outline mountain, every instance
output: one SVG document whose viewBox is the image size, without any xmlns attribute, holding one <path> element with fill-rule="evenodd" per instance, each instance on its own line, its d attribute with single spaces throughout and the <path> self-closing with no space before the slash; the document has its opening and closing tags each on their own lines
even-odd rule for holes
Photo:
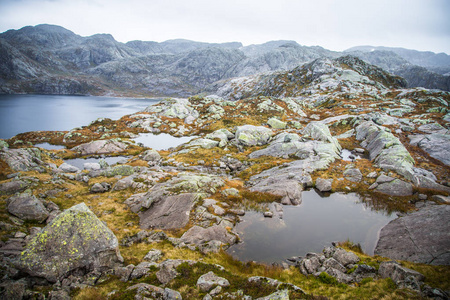
<svg viewBox="0 0 450 300">
<path fill-rule="evenodd" d="M 343 52 L 358 57 L 370 63 L 381 67 L 390 72 L 403 77 L 407 80 L 409 87 L 424 87 L 434 89 L 449 90 L 450 76 L 450 56 L 444 53 L 423 52 L 401 48 L 378 47 L 366 46 L 357 46 L 349 49 Z"/>
<path fill-rule="evenodd" d="M 420 54 L 421 62 L 427 62 L 426 69 L 416 68 L 409 58 L 414 56 L 407 51 L 397 53 L 388 49 L 380 51 L 362 47 L 355 48 L 343 53 L 331 51 L 317 46 L 313 47 L 302 46 L 293 41 L 280 40 L 257 45 L 243 46 L 240 42 L 222 43 L 204 43 L 180 39 L 161 42 L 143 41 L 117 42 L 111 34 L 97 34 L 86 37 L 79 36 L 71 31 L 59 26 L 43 24 L 35 26 L 28 26 L 18 30 L 9 30 L 0 34 L 0 93 L 80 94 L 131 96 L 180 96 L 184 97 L 202 92 L 206 86 L 232 78 L 290 70 L 320 58 L 334 59 L 349 54 L 355 56 L 395 74 L 405 76 L 409 86 L 423 85 L 424 87 L 448 90 L 448 76 L 441 75 L 449 71 L 445 54 Z M 440 75 L 429 68 L 439 68 Z M 401 53 L 406 53 L 410 56 L 403 57 Z"/>
<path fill-rule="evenodd" d="M 436 53 L 429 51 L 420 51 L 407 49 L 403 48 L 385 47 L 361 46 L 357 46 L 346 50 L 343 52 L 356 52 L 354 51 L 364 52 L 383 51 L 392 52 L 398 55 L 410 63 L 416 65 L 428 68 L 438 68 L 443 66 L 450 67 L 450 55 L 443 53 Z"/>
<path fill-rule="evenodd" d="M 407 83 L 403 78 L 391 74 L 378 67 L 371 65 L 356 57 L 352 56 L 344 56 L 335 59 L 323 58 L 319 58 L 311 62 L 288 71 L 230 79 L 218 82 L 209 87 L 208 91 L 222 97 L 237 100 L 245 98 L 262 96 L 281 97 L 308 97 L 317 103 L 321 104 L 342 96 L 350 95 L 355 98 L 359 94 L 368 94 L 382 90 L 400 88 L 406 87 Z M 327 96 L 322 96 L 325 92 Z M 322 98 L 320 101 L 316 98 Z"/>
</svg>

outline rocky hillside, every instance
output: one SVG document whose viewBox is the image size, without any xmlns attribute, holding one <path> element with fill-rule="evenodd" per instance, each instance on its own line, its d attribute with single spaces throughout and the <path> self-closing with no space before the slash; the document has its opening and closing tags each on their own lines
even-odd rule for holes
<svg viewBox="0 0 450 300">
<path fill-rule="evenodd" d="M 160 43 L 143 41 L 132 41 L 124 44 L 116 41 L 110 34 L 98 34 L 87 37 L 82 37 L 62 27 L 51 25 L 27 26 L 19 30 L 10 30 L 0 34 L 0 93 L 82 94 L 129 96 L 189 96 L 201 92 L 205 86 L 221 80 L 276 71 L 286 71 L 319 58 L 333 59 L 347 54 L 327 50 L 320 47 L 310 47 L 302 46 L 292 41 L 274 41 L 259 45 L 252 45 L 244 47 L 239 42 L 217 44 L 203 43 L 184 40 L 171 40 Z M 445 58 L 439 59 L 428 56 L 420 61 L 411 55 L 402 55 L 388 49 L 381 51 L 366 52 L 358 48 L 350 53 L 391 72 L 405 77 L 410 87 L 419 86 L 448 90 L 448 76 L 444 76 L 448 64 Z M 428 69 L 425 70 L 414 67 L 416 63 Z M 440 74 L 433 72 L 439 68 Z"/>
<path fill-rule="evenodd" d="M 404 80 L 351 55 L 333 59 L 321 58 L 287 71 L 227 80 L 210 86 L 218 95 L 170 98 L 115 121 L 102 118 L 70 131 L 28 132 L 0 142 L 0 299 L 161 299 L 448 299 L 450 288 L 450 224 L 448 220 L 450 197 L 450 93 L 419 88 L 408 89 Z M 284 224 L 283 213 L 291 205 L 302 207 L 303 190 L 314 189 L 321 193 L 357 193 L 365 209 L 378 210 L 397 217 L 381 229 L 374 256 L 364 254 L 361 247 L 349 241 L 331 242 L 320 252 L 299 253 L 271 265 L 236 260 L 224 251 L 235 244 L 247 241 L 236 231 L 236 226 L 249 211 Z M 167 134 L 190 137 L 190 141 L 173 148 L 157 151 L 134 141 L 139 133 Z M 234 47 L 195 49 L 182 55 L 187 58 L 192 53 L 239 53 Z M 45 142 L 66 147 L 48 151 L 36 145 Z M 70 159 L 93 158 L 79 169 Z M 109 165 L 107 159 L 121 155 L 119 163 Z M 113 60 L 87 69 L 91 70 L 118 62 Z M 317 221 L 309 225 L 312 234 L 316 232 Z M 118 48 L 114 55 L 129 55 Z M 53 43 L 63 46 L 62 40 L 54 39 Z M 345 150 L 352 155 L 345 159 Z"/>
</svg>

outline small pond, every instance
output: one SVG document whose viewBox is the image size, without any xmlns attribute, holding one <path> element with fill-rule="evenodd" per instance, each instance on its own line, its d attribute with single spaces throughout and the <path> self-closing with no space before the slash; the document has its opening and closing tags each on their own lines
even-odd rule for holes
<svg viewBox="0 0 450 300">
<path fill-rule="evenodd" d="M 58 150 L 65 149 L 66 147 L 62 145 L 55 145 L 51 144 L 44 142 L 46 143 L 42 143 L 36 144 L 33 146 L 48 150 Z"/>
<path fill-rule="evenodd" d="M 163 133 L 157 134 L 147 133 L 144 134 L 139 134 L 139 137 L 132 139 L 137 143 L 142 143 L 145 147 L 149 147 L 155 150 L 166 150 L 170 148 L 175 147 L 188 142 L 198 136 L 175 137 L 169 134 Z"/>
<path fill-rule="evenodd" d="M 283 206 L 284 211 L 282 219 L 277 216 L 270 218 L 265 218 L 261 212 L 249 211 L 242 218 L 242 222 L 238 223 L 235 229 L 243 242 L 233 246 L 226 251 L 241 261 L 255 261 L 268 263 L 279 262 L 294 256 L 303 256 L 310 252 L 321 252 L 325 246 L 330 246 L 332 241 L 344 241 L 348 239 L 355 243 L 360 243 L 365 253 L 372 255 L 377 241 L 380 229 L 392 220 L 396 218 L 395 214 L 388 215 L 386 212 L 373 210 L 362 202 L 357 194 L 346 194 L 334 193 L 327 197 L 322 197 L 313 190 L 302 192 L 303 202 L 298 206 Z"/>
<path fill-rule="evenodd" d="M 96 157 L 86 158 L 82 158 L 70 159 L 64 160 L 64 162 L 79 168 L 80 169 L 84 169 L 84 164 L 87 163 L 99 163 L 102 159 L 108 163 L 108 165 L 113 165 L 123 160 L 126 160 L 130 157 L 124 156 L 116 156 L 114 157 L 100 157 L 94 158 Z"/>
</svg>

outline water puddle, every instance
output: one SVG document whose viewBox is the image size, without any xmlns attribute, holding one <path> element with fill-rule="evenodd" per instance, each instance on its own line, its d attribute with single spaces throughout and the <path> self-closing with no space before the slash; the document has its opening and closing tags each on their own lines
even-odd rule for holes
<svg viewBox="0 0 450 300">
<path fill-rule="evenodd" d="M 156 135 L 151 133 L 147 133 L 143 134 L 139 134 L 139 137 L 132 139 L 137 143 L 142 143 L 146 147 L 151 148 L 155 150 L 166 150 L 170 148 L 175 147 L 188 142 L 197 137 L 198 136 L 176 137 L 165 133 L 161 133 Z"/>
<path fill-rule="evenodd" d="M 115 157 L 101 157 L 93 158 L 95 157 L 87 158 L 82 158 L 70 159 L 64 160 L 64 162 L 79 168 L 80 169 L 84 169 L 84 164 L 87 163 L 98 163 L 102 160 L 106 161 L 107 164 L 111 166 L 116 164 L 121 161 L 124 160 L 126 161 L 129 157 L 125 156 L 117 156 Z"/>
<path fill-rule="evenodd" d="M 241 261 L 255 261 L 269 263 L 282 261 L 293 256 L 303 256 L 310 252 L 321 252 L 325 246 L 330 246 L 332 241 L 344 241 L 348 239 L 355 243 L 360 243 L 365 253 L 373 255 L 380 229 L 389 222 L 396 218 L 395 214 L 387 214 L 386 212 L 373 210 L 361 201 L 357 194 L 344 194 L 334 193 L 327 197 L 320 196 L 313 190 L 303 192 L 303 203 L 298 206 L 283 206 L 283 217 L 264 218 L 261 212 L 248 212 L 242 217 L 242 221 L 236 225 L 235 230 L 243 242 L 229 248 L 227 252 Z"/>
<path fill-rule="evenodd" d="M 44 142 L 46 143 L 42 143 L 36 144 L 33 146 L 48 150 L 58 150 L 65 149 L 66 147 L 62 145 L 55 145 L 51 144 Z"/>
</svg>

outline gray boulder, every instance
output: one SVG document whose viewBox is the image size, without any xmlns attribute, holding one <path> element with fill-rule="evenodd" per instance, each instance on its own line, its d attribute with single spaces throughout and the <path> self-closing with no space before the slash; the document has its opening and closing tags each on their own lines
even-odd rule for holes
<svg viewBox="0 0 450 300">
<path fill-rule="evenodd" d="M 352 252 L 348 252 L 341 248 L 337 248 L 333 255 L 333 258 L 345 267 L 350 264 L 355 264 L 359 262 L 360 260 L 358 256 Z"/>
<path fill-rule="evenodd" d="M 144 229 L 151 229 L 155 228 L 162 229 L 170 229 L 181 228 L 187 225 L 189 220 L 190 212 L 195 202 L 199 200 L 198 194 L 192 193 L 184 193 L 184 194 L 168 196 L 164 200 L 153 203 L 147 210 L 139 212 L 140 222 L 140 227 Z M 146 199 L 151 201 L 151 197 Z"/>
<path fill-rule="evenodd" d="M 161 159 L 160 153 L 155 150 L 151 149 L 149 150 L 147 150 L 141 154 L 143 160 L 148 161 L 157 161 Z"/>
<path fill-rule="evenodd" d="M 440 161 L 449 167 L 450 163 L 450 134 L 432 133 L 434 134 L 424 135 L 409 136 L 412 145 L 416 145 L 428 153 L 432 157 Z"/>
<path fill-rule="evenodd" d="M 379 183 L 375 190 L 378 192 L 390 195 L 397 196 L 409 196 L 413 194 L 413 187 L 411 183 L 403 181 L 399 179 L 395 179 L 393 180 L 388 182 L 380 183 L 382 184 Z"/>
<path fill-rule="evenodd" d="M 186 244 L 201 245 L 205 243 L 213 240 L 222 242 L 225 246 L 227 244 L 231 245 L 237 242 L 237 239 L 235 235 L 231 234 L 223 227 L 219 225 L 214 225 L 210 227 L 204 228 L 199 226 L 195 226 L 191 227 L 188 231 L 184 233 L 180 239 L 180 241 L 186 243 Z"/>
<path fill-rule="evenodd" d="M 14 215 L 23 220 L 32 220 L 37 221 L 41 223 L 45 221 L 48 217 L 49 213 L 43 204 L 35 196 L 27 192 L 11 197 L 7 201 L 7 208 L 8 212 Z"/>
<path fill-rule="evenodd" d="M 419 282 L 423 281 L 425 278 L 422 274 L 416 271 L 407 268 L 402 266 L 398 263 L 394 261 L 390 261 L 386 262 L 382 262 L 379 267 L 378 274 L 383 278 L 391 278 L 397 285 L 404 281 L 413 279 L 414 281 Z"/>
<path fill-rule="evenodd" d="M 355 182 L 359 182 L 362 180 L 363 176 L 361 172 L 358 168 L 348 168 L 343 172 L 344 178 L 350 181 Z"/>
<path fill-rule="evenodd" d="M 182 297 L 180 293 L 171 289 L 158 287 L 150 284 L 144 283 L 139 283 L 134 285 L 127 288 L 127 290 L 133 291 L 134 289 L 136 292 L 135 299 L 145 299 L 166 300 L 182 300 Z"/>
<path fill-rule="evenodd" d="M 217 286 L 226 287 L 230 285 L 229 281 L 227 279 L 218 276 L 211 271 L 199 277 L 197 281 L 197 285 L 202 291 L 206 292 L 210 291 L 213 287 Z"/>
<path fill-rule="evenodd" d="M 0 195 L 6 194 L 6 195 L 10 194 L 14 194 L 16 193 L 25 191 L 30 185 L 31 184 L 27 182 L 22 180 L 12 180 L 12 181 L 0 183 Z"/>
<path fill-rule="evenodd" d="M 63 172 L 68 173 L 75 173 L 80 171 L 80 169 L 75 166 L 71 165 L 67 163 L 63 163 L 57 168 Z"/>
<path fill-rule="evenodd" d="M 180 228 L 185 226 L 189 220 L 190 212 L 194 204 L 202 197 L 216 192 L 218 188 L 224 185 L 224 181 L 220 177 L 203 174 L 181 173 L 166 182 L 156 184 L 153 188 L 146 193 L 136 194 L 127 199 L 125 203 L 130 206 L 131 210 L 139 215 L 140 219 L 140 226 L 145 229 L 152 228 L 166 229 L 173 228 Z"/>
<path fill-rule="evenodd" d="M 159 260 L 162 256 L 162 252 L 160 250 L 156 249 L 152 249 L 144 256 L 143 260 L 146 261 L 151 262 L 155 262 Z"/>
<path fill-rule="evenodd" d="M 156 274 L 157 279 L 163 284 L 165 285 L 174 279 L 179 274 L 176 270 L 177 267 L 183 263 L 187 262 L 187 263 L 191 265 L 195 262 L 192 261 L 182 260 L 179 259 L 175 260 L 167 259 L 160 264 L 160 268 L 158 272 Z"/>
<path fill-rule="evenodd" d="M 66 210 L 56 217 L 34 237 L 30 241 L 20 256 L 17 267 L 32 276 L 44 278 L 50 282 L 55 282 L 62 279 L 76 271 L 86 273 L 94 270 L 101 271 L 114 268 L 122 264 L 123 260 L 120 254 L 117 239 L 110 229 L 94 215 L 83 202 Z"/>
<path fill-rule="evenodd" d="M 332 184 L 333 180 L 331 179 L 329 179 L 317 178 L 315 186 L 320 192 L 328 192 L 332 190 Z"/>
<path fill-rule="evenodd" d="M 111 185 L 110 184 L 106 182 L 101 182 L 103 183 L 96 183 L 90 188 L 90 192 L 93 193 L 103 193 L 109 191 L 111 189 Z"/>
<path fill-rule="evenodd" d="M 333 268 L 329 268 L 324 271 L 327 273 L 327 274 L 335 278 L 338 282 L 348 284 L 352 282 L 353 280 L 353 278 L 349 275 L 338 270 Z"/>
<path fill-rule="evenodd" d="M 381 229 L 380 236 L 375 249 L 375 254 L 393 259 L 406 260 L 421 263 L 436 265 L 450 265 L 450 222 L 448 222 L 448 217 L 450 213 L 450 206 L 446 205 L 431 205 L 425 207 L 420 210 L 394 220 Z"/>
<path fill-rule="evenodd" d="M 241 144 L 245 146 L 261 146 L 267 144 L 273 135 L 273 131 L 267 128 L 262 126 L 245 125 L 243 126 L 238 126 L 235 135 L 236 140 Z"/>
<path fill-rule="evenodd" d="M 220 140 L 219 145 L 219 147 L 224 147 L 227 145 L 228 141 L 235 137 L 234 136 L 231 132 L 226 129 L 219 129 L 205 136 L 205 138 L 213 140 Z"/>
<path fill-rule="evenodd" d="M 128 145 L 122 142 L 115 140 L 98 140 L 82 144 L 72 148 L 73 151 L 78 152 L 82 155 L 100 154 L 104 154 L 119 153 L 125 151 L 128 147 Z"/>
<path fill-rule="evenodd" d="M 310 122 L 302 131 L 302 135 L 308 136 L 313 139 L 334 144 L 336 148 L 340 151 L 341 147 L 338 141 L 333 137 L 332 136 L 327 125 L 321 122 Z"/>
</svg>

